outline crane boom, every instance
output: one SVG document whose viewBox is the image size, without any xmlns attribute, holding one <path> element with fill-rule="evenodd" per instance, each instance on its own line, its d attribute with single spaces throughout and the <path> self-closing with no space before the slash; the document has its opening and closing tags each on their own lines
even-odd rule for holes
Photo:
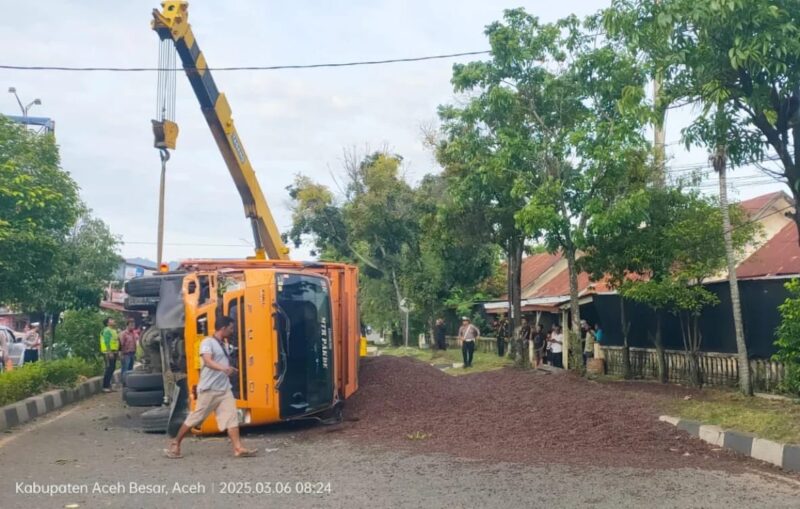
<svg viewBox="0 0 800 509">
<path fill-rule="evenodd" d="M 188 2 L 184 0 L 170 0 L 162 2 L 162 11 L 153 10 L 152 27 L 162 40 L 172 39 L 192 88 L 199 102 L 204 116 L 242 199 L 246 217 L 251 220 L 256 251 L 255 258 L 288 260 L 288 248 L 283 244 L 277 227 L 234 124 L 231 109 L 224 93 L 219 92 L 202 52 L 199 48 L 188 20 Z"/>
</svg>

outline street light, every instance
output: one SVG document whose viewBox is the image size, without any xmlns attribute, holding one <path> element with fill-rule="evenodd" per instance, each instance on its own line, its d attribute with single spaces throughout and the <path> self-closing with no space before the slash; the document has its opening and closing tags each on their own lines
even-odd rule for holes
<svg viewBox="0 0 800 509">
<path fill-rule="evenodd" d="M 17 94 L 15 87 L 9 87 L 8 92 L 14 94 L 14 95 L 23 114 L 25 126 L 27 124 L 28 110 L 34 105 L 41 105 L 42 103 L 39 98 L 34 99 L 33 101 L 27 104 L 27 106 L 23 106 L 22 102 Z"/>
</svg>

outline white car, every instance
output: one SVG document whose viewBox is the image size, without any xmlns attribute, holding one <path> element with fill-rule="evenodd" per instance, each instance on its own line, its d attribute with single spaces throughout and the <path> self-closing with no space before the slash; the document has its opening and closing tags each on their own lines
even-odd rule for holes
<svg viewBox="0 0 800 509">
<path fill-rule="evenodd" d="M 5 336 L 5 338 L 8 350 L 8 356 L 16 367 L 21 366 L 24 362 L 25 345 L 22 341 L 22 334 L 11 329 L 5 326 L 0 326 L 0 334 Z"/>
</svg>

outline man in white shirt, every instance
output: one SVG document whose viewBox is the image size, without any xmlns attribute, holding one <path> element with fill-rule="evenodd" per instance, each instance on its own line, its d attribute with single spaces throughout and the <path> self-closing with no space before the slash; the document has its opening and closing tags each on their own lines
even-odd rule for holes
<svg viewBox="0 0 800 509">
<path fill-rule="evenodd" d="M 203 364 L 197 389 L 197 399 L 194 411 L 186 418 L 175 439 L 164 452 L 167 457 L 175 459 L 182 457 L 180 450 L 181 442 L 190 429 L 201 424 L 211 412 L 215 412 L 217 426 L 222 431 L 226 430 L 231 440 L 235 457 L 247 457 L 256 455 L 256 451 L 244 448 L 240 440 L 236 401 L 233 395 L 229 377 L 237 370 L 230 366 L 230 360 L 223 341 L 233 335 L 234 321 L 229 317 L 221 317 L 216 323 L 214 335 L 203 340 L 200 346 L 200 354 L 203 360 Z"/>
<path fill-rule="evenodd" d="M 556 325 L 548 341 L 550 349 L 550 364 L 555 367 L 563 368 L 563 361 L 562 357 L 564 336 L 561 326 Z"/>
<path fill-rule="evenodd" d="M 464 316 L 462 319 L 462 324 L 459 330 L 458 337 L 462 348 L 463 366 L 464 368 L 468 368 L 472 366 L 472 364 L 476 340 L 480 334 L 479 329 L 471 323 L 468 317 Z"/>
<path fill-rule="evenodd" d="M 38 331 L 39 323 L 35 322 L 25 327 L 25 334 L 23 340 L 25 346 L 24 359 L 24 363 L 37 362 L 39 359 L 39 351 L 41 344 L 40 336 Z"/>
</svg>

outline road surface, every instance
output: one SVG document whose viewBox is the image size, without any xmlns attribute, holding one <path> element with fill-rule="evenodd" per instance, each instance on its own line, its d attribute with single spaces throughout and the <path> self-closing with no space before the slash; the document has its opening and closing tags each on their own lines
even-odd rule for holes
<svg viewBox="0 0 800 509">
<path fill-rule="evenodd" d="M 0 436 L 0 508 L 123 508 L 166 507 L 204 509 L 245 502 L 254 507 L 331 507 L 335 508 L 398 507 L 506 508 L 511 507 L 722 507 L 797 508 L 800 504 L 800 481 L 754 464 L 752 470 L 734 474 L 721 471 L 688 469 L 656 470 L 628 468 L 582 468 L 552 464 L 535 466 L 459 459 L 447 456 L 392 451 L 366 443 L 357 444 L 337 438 L 335 432 L 309 435 L 298 429 L 261 429 L 247 433 L 244 440 L 261 451 L 258 458 L 232 459 L 226 438 L 218 437 L 186 440 L 183 460 L 170 460 L 161 456 L 165 436 L 142 434 L 136 428 L 139 409 L 124 408 L 117 393 L 96 397 Z"/>
</svg>

